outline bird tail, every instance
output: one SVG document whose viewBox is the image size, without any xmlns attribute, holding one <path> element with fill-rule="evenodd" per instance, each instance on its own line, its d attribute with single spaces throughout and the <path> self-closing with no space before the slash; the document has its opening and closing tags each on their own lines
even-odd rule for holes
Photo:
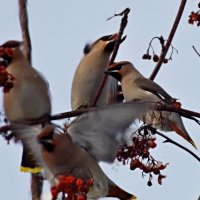
<svg viewBox="0 0 200 200">
<path fill-rule="evenodd" d="M 39 173 L 43 170 L 42 169 L 39 164 L 38 165 L 34 158 L 33 154 L 31 153 L 29 149 L 24 147 L 23 149 L 22 156 L 20 171 L 22 172 L 26 172 L 34 174 Z"/>
<path fill-rule="evenodd" d="M 178 124 L 174 122 L 171 123 L 171 127 L 173 131 L 174 131 L 187 141 L 191 144 L 192 144 L 192 145 L 196 150 L 197 148 L 197 147 L 193 140 L 192 139 L 189 135 L 185 128 L 183 123 L 182 120 L 178 122 L 182 122 Z"/>
</svg>

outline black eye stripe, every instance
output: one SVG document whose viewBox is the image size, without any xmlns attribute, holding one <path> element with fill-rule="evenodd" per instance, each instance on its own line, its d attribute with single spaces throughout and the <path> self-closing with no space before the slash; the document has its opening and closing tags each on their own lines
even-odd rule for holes
<svg viewBox="0 0 200 200">
<path fill-rule="evenodd" d="M 112 35 L 106 35 L 108 36 L 104 36 L 100 38 L 100 40 L 107 41 L 111 39 Z"/>
</svg>

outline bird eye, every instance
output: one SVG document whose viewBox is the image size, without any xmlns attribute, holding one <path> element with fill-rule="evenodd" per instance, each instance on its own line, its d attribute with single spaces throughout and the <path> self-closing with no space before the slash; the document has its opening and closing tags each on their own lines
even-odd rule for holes
<svg viewBox="0 0 200 200">
<path fill-rule="evenodd" d="M 84 54 L 88 54 L 91 50 L 91 45 L 90 44 L 86 44 L 83 50 Z"/>
</svg>

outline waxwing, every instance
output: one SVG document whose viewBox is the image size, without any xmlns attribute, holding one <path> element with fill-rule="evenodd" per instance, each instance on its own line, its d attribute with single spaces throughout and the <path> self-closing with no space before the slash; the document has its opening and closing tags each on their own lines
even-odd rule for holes
<svg viewBox="0 0 200 200">
<path fill-rule="evenodd" d="M 105 73 L 110 75 L 114 77 L 121 82 L 122 90 L 124 97 L 126 101 L 130 101 L 134 99 L 139 99 L 146 102 L 152 102 L 169 103 L 167 104 L 173 103 L 174 99 L 161 87 L 153 81 L 144 77 L 133 65 L 133 64 L 127 61 L 123 61 L 114 64 L 109 67 L 105 72 Z M 189 142 L 196 148 L 195 144 L 187 132 L 182 121 L 181 116 L 177 113 L 164 111 L 160 112 L 156 111 L 151 111 L 146 114 L 145 119 L 143 119 L 145 123 L 150 124 L 154 127 L 166 132 L 170 131 L 174 131 L 182 137 Z"/>
<path fill-rule="evenodd" d="M 0 47 L 1 50 L 9 49 L 9 54 L 2 55 L 3 59 L 7 62 L 6 69 L 9 73 L 13 75 L 14 79 L 14 87 L 8 92 L 3 94 L 4 102 L 4 108 L 6 117 L 10 122 L 12 129 L 16 136 L 20 139 L 20 135 L 23 130 L 23 127 L 31 131 L 32 133 L 32 129 L 39 131 L 34 133 L 34 137 L 41 131 L 42 125 L 37 125 L 38 129 L 33 129 L 34 126 L 30 126 L 26 124 L 23 124 L 24 120 L 35 119 L 45 116 L 50 114 L 51 110 L 51 105 L 49 91 L 48 83 L 38 71 L 33 68 L 23 54 L 23 43 L 21 42 L 12 40 L 6 42 L 2 45 Z M 27 150 L 23 153 L 23 157 L 21 170 L 30 172 L 34 173 L 38 173 L 41 169 L 34 163 L 32 163 L 32 155 L 27 160 L 27 156 L 31 154 Z M 26 145 L 25 149 L 29 148 Z"/>
<path fill-rule="evenodd" d="M 145 113 L 150 106 L 148 103 L 140 102 L 130 102 L 112 105 L 82 114 L 71 123 L 65 132 L 65 134 L 61 133 L 52 125 L 45 126 L 41 133 L 37 138 L 38 143 L 41 144 L 40 152 L 38 155 L 38 151 L 35 147 L 30 134 L 28 135 L 25 130 L 21 137 L 25 144 L 29 145 L 36 156 L 36 159 L 42 157 L 43 161 L 43 165 L 52 175 L 54 177 L 59 174 L 63 174 L 67 172 L 74 173 L 82 178 L 94 178 L 94 185 L 88 193 L 88 199 L 96 199 L 108 195 L 108 179 L 99 166 L 97 161 L 105 161 L 110 163 L 114 161 L 116 152 L 119 146 L 125 142 L 124 137 L 125 132 L 133 121 Z M 126 198 L 120 198 L 123 199 L 135 199 L 135 196 L 129 194 L 122 190 L 121 191 L 122 196 L 126 195 Z M 111 189 L 116 189 L 116 185 L 114 183 L 110 183 L 113 188 Z M 109 193 L 112 195 L 118 195 Z M 117 188 L 118 192 L 119 188 Z"/>
<path fill-rule="evenodd" d="M 44 164 L 47 169 L 52 175 L 53 179 L 55 179 L 59 176 L 56 175 L 66 175 L 68 174 L 76 176 L 78 178 L 88 179 L 92 178 L 94 182 L 93 186 L 90 189 L 87 195 L 87 199 L 97 199 L 101 197 L 105 197 L 108 192 L 108 187 L 107 178 L 95 159 L 82 148 L 72 142 L 70 135 L 66 131 L 66 133 L 61 132 L 51 125 L 45 127 L 37 139 L 41 147 L 41 152 Z M 37 152 L 36 153 L 37 156 Z"/>
<path fill-rule="evenodd" d="M 84 49 L 84 55 L 77 67 L 73 79 L 71 91 L 71 106 L 73 110 L 74 110 L 83 106 L 88 107 L 92 106 L 96 94 L 104 75 L 104 71 L 109 62 L 110 57 L 113 50 L 117 37 L 117 34 L 103 36 L 91 44 L 87 44 Z M 98 101 L 96 106 L 101 106 L 114 103 L 118 101 L 117 97 L 119 92 L 117 91 L 118 85 L 117 81 L 113 77 L 109 77 Z"/>
</svg>

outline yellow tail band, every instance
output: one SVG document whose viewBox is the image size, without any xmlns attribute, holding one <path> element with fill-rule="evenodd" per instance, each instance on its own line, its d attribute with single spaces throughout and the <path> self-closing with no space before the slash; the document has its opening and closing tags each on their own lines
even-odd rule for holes
<svg viewBox="0 0 200 200">
<path fill-rule="evenodd" d="M 37 167 L 33 168 L 25 167 L 21 166 L 20 169 L 21 172 L 26 172 L 36 174 L 34 173 L 39 173 L 43 170 L 42 169 L 41 167 Z"/>
</svg>

